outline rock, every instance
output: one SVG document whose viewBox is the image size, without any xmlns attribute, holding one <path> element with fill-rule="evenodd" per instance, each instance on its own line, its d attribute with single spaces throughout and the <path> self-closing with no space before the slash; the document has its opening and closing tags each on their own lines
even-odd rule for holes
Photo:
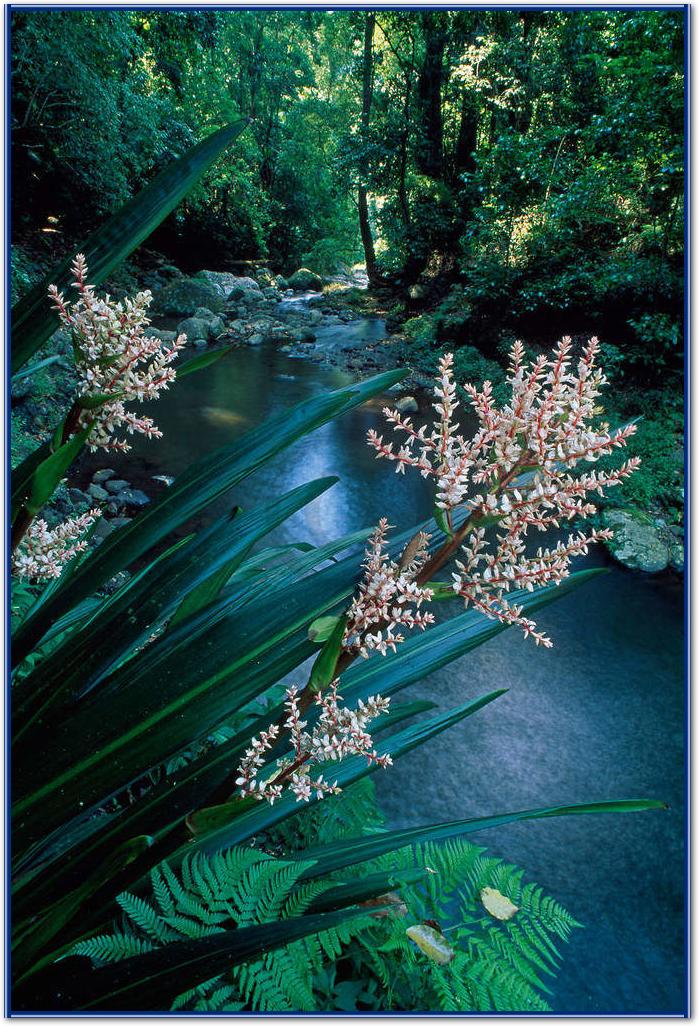
<svg viewBox="0 0 699 1026">
<path fill-rule="evenodd" d="M 114 524 L 114 520 L 105 519 L 104 517 L 100 517 L 96 525 L 92 537 L 98 542 L 104 540 L 115 529 Z"/>
<path fill-rule="evenodd" d="M 673 570 L 679 573 L 684 573 L 684 545 L 678 542 L 675 542 L 670 545 L 669 554 L 669 563 Z"/>
<path fill-rule="evenodd" d="M 90 502 L 90 496 L 86 495 L 84 492 L 77 488 L 72 487 L 68 489 L 68 494 L 70 501 L 76 505 L 81 505 Z"/>
<path fill-rule="evenodd" d="M 88 487 L 87 492 L 89 496 L 99 501 L 106 501 L 109 497 L 108 492 L 100 485 L 92 482 Z"/>
<path fill-rule="evenodd" d="M 307 268 L 299 268 L 288 280 L 288 284 L 290 288 L 296 291 L 319 291 L 322 287 L 322 278 L 314 272 Z"/>
<path fill-rule="evenodd" d="M 279 290 L 273 287 L 266 287 L 262 289 L 262 294 L 265 299 L 274 301 L 275 303 L 281 299 L 281 296 Z"/>
<path fill-rule="evenodd" d="M 116 494 L 126 489 L 130 488 L 130 484 L 128 481 L 121 479 L 111 480 L 106 481 L 105 486 L 106 490 L 111 493 Z"/>
<path fill-rule="evenodd" d="M 242 297 L 239 297 L 243 304 L 247 307 L 260 304 L 265 302 L 265 298 L 261 291 L 257 292 L 251 290 L 243 291 Z"/>
<path fill-rule="evenodd" d="M 196 339 L 193 344 L 196 349 L 202 349 L 208 347 L 208 341 L 205 339 Z"/>
<path fill-rule="evenodd" d="M 663 532 L 648 515 L 638 510 L 628 509 L 613 509 L 604 511 L 602 518 L 603 525 L 614 530 L 614 537 L 606 544 L 616 560 L 626 567 L 650 573 L 657 573 L 667 568 L 670 560 L 669 546 Z"/>
<path fill-rule="evenodd" d="M 210 332 L 209 339 L 213 341 L 226 332 L 226 328 L 225 323 L 221 317 L 216 314 L 209 323 Z"/>
<path fill-rule="evenodd" d="M 429 289 L 423 284 L 418 283 L 411 286 L 408 291 L 409 299 L 416 301 L 421 301 L 427 299 L 429 295 Z"/>
<path fill-rule="evenodd" d="M 348 323 L 356 319 L 356 316 L 353 311 L 345 309 L 339 311 L 338 315 L 339 319 L 343 322 Z"/>
<path fill-rule="evenodd" d="M 244 336 L 247 331 L 247 326 L 245 321 L 241 319 L 236 319 L 228 322 L 227 329 L 228 333 L 234 336 Z"/>
<path fill-rule="evenodd" d="M 178 325 L 178 333 L 185 333 L 190 344 L 195 344 L 199 341 L 208 342 L 210 331 L 210 323 L 199 318 L 191 317 L 181 321 Z"/>
<path fill-rule="evenodd" d="M 153 336 L 167 343 L 174 342 L 177 336 L 175 331 L 156 329 L 148 327 L 147 333 L 149 336 Z"/>
<path fill-rule="evenodd" d="M 264 341 L 263 335 L 259 334 L 255 334 L 250 336 L 247 340 L 248 344 L 254 346 L 262 344 Z"/>
<path fill-rule="evenodd" d="M 197 319 L 209 322 L 217 315 L 212 311 L 206 307 L 198 307 L 194 312 L 193 317 Z"/>
<path fill-rule="evenodd" d="M 419 406 L 417 400 L 412 396 L 405 396 L 395 401 L 394 407 L 397 411 L 402 413 L 413 412 L 419 412 Z"/>
<path fill-rule="evenodd" d="M 316 337 L 315 333 L 309 330 L 302 330 L 297 337 L 299 343 L 304 344 L 311 344 L 316 341 Z"/>
<path fill-rule="evenodd" d="M 196 273 L 194 280 L 206 282 L 208 286 L 214 289 L 221 300 L 229 299 L 233 291 L 240 291 L 245 292 L 249 291 L 260 292 L 260 286 L 252 277 L 237 276 L 227 272 L 203 270 Z M 216 312 L 221 312 L 213 307 Z"/>
<path fill-rule="evenodd" d="M 96 483 L 100 484 L 116 476 L 116 471 L 110 468 L 104 468 L 96 471 L 92 476 L 92 481 Z"/>
<path fill-rule="evenodd" d="M 119 492 L 116 498 L 119 505 L 129 507 L 142 507 L 148 504 L 151 500 L 142 490 L 128 488 Z"/>
<path fill-rule="evenodd" d="M 275 277 L 269 268 L 264 267 L 257 270 L 255 277 L 260 286 L 264 288 L 275 285 Z"/>
<path fill-rule="evenodd" d="M 205 279 L 191 278 L 183 278 L 172 282 L 156 293 L 151 308 L 152 314 L 176 317 L 184 317 L 191 316 L 196 309 L 203 307 L 215 313 L 221 313 L 224 306 L 224 296 L 216 286 Z"/>
<path fill-rule="evenodd" d="M 286 278 L 281 275 L 274 276 L 274 284 L 279 291 L 283 292 L 289 290 L 289 284 Z"/>
<path fill-rule="evenodd" d="M 316 309 L 312 309 L 314 310 L 310 310 L 307 316 L 308 323 L 313 326 L 317 326 L 321 324 L 323 320 L 323 315 L 321 311 Z"/>
<path fill-rule="evenodd" d="M 115 517 L 111 522 L 114 528 L 118 528 L 127 525 L 131 523 L 132 517 L 121 516 L 119 517 Z"/>
</svg>

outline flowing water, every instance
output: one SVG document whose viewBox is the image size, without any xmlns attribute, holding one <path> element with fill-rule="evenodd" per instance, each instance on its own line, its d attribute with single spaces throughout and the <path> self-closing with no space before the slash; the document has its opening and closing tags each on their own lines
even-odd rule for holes
<svg viewBox="0 0 699 1026">
<path fill-rule="evenodd" d="M 685 863 L 684 838 L 685 722 L 682 588 L 677 579 L 628 573 L 609 563 L 610 572 L 542 611 L 538 620 L 556 643 L 552 651 L 540 649 L 514 631 L 506 632 L 411 689 L 410 698 L 428 697 L 445 709 L 496 688 L 509 687 L 508 693 L 474 716 L 375 776 L 380 800 L 392 826 L 404 826 L 561 803 L 646 796 L 668 801 L 669 811 L 629 815 L 573 817 L 518 824 L 477 835 L 474 839 L 505 859 L 518 864 L 585 925 L 564 948 L 564 963 L 551 1000 L 556 1011 L 586 1013 L 680 1013 L 684 1007 L 684 931 Z M 152 410 L 165 438 L 153 443 L 139 440 L 120 466 L 126 478 L 154 493 L 153 474 L 177 475 L 190 463 L 237 437 L 278 410 L 351 380 L 344 372 L 264 346 L 237 350 L 212 368 L 182 380 Z M 248 509 L 316 477 L 337 474 L 341 480 L 309 508 L 295 515 L 274 538 L 278 541 L 304 539 L 317 545 L 388 516 L 401 529 L 430 515 L 428 486 L 416 475 L 398 477 L 384 461 L 376 461 L 364 441 L 367 428 L 380 426 L 382 398 L 323 427 L 265 466 L 218 505 L 218 512 L 237 501 Z M 362 319 L 345 325 L 317 329 L 317 352 L 344 344 L 373 343 L 383 336 L 382 321 Z M 600 550 L 586 560 L 589 566 L 609 562 Z"/>
</svg>

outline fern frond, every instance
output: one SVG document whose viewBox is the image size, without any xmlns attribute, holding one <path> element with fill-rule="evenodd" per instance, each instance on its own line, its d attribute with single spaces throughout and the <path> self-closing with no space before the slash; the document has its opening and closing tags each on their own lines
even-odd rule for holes
<svg viewBox="0 0 699 1026">
<path fill-rule="evenodd" d="M 79 942 L 70 949 L 69 954 L 86 956 L 96 964 L 104 964 L 143 954 L 153 949 L 153 944 L 146 939 L 136 937 L 123 933 L 117 933 L 113 935 L 100 935 L 84 941 Z"/>
</svg>

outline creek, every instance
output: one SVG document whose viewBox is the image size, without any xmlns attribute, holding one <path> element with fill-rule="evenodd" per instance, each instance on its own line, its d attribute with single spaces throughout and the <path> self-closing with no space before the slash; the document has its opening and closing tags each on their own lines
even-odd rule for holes
<svg viewBox="0 0 699 1026">
<path fill-rule="evenodd" d="M 468 720 L 374 776 L 380 801 L 391 826 L 405 826 L 562 803 L 648 796 L 666 800 L 669 811 L 630 815 L 568 817 L 513 825 L 473 836 L 491 852 L 519 865 L 584 924 L 562 948 L 563 966 L 551 999 L 554 1009 L 571 1013 L 679 1013 L 683 1007 L 685 867 L 685 718 L 683 597 L 681 581 L 672 575 L 650 576 L 621 570 L 600 548 L 575 566 L 606 564 L 609 572 L 539 613 L 538 622 L 556 642 L 552 650 L 541 649 L 511 629 L 409 690 L 410 699 L 429 698 L 443 710 L 496 688 L 508 687 L 508 693 Z M 158 442 L 135 438 L 133 452 L 109 465 L 154 495 L 153 475 L 178 475 L 189 464 L 262 422 L 270 414 L 351 380 L 349 373 L 319 360 L 346 346 L 372 345 L 385 334 L 381 320 L 365 319 L 317 328 L 316 348 L 296 347 L 287 353 L 272 345 L 238 348 L 213 367 L 183 379 L 153 407 L 152 414 L 165 436 Z M 430 495 L 425 482 L 417 475 L 396 476 L 385 461 L 377 461 L 365 443 L 366 429 L 381 426 L 385 396 L 321 428 L 263 467 L 210 511 L 217 514 L 237 502 L 249 509 L 316 477 L 334 474 L 341 480 L 309 508 L 295 515 L 274 537 L 274 542 L 304 540 L 318 545 L 356 529 L 374 525 L 382 514 L 401 530 L 430 515 Z M 429 414 L 428 403 L 422 401 L 418 423 Z"/>
</svg>

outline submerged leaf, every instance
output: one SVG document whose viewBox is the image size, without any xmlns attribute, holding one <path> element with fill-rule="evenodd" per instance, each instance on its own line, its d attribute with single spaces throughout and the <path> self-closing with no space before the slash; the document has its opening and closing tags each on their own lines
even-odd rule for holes
<svg viewBox="0 0 699 1026">
<path fill-rule="evenodd" d="M 455 951 L 448 942 L 444 934 L 430 926 L 424 924 L 420 924 L 406 928 L 406 934 L 430 960 L 442 965 L 450 963 L 455 958 Z"/>
<path fill-rule="evenodd" d="M 512 901 L 495 888 L 489 887 L 483 887 L 480 892 L 480 898 L 483 905 L 487 912 L 493 917 L 501 921 L 506 921 L 512 918 L 519 910 L 519 906 L 515 905 Z"/>
</svg>

